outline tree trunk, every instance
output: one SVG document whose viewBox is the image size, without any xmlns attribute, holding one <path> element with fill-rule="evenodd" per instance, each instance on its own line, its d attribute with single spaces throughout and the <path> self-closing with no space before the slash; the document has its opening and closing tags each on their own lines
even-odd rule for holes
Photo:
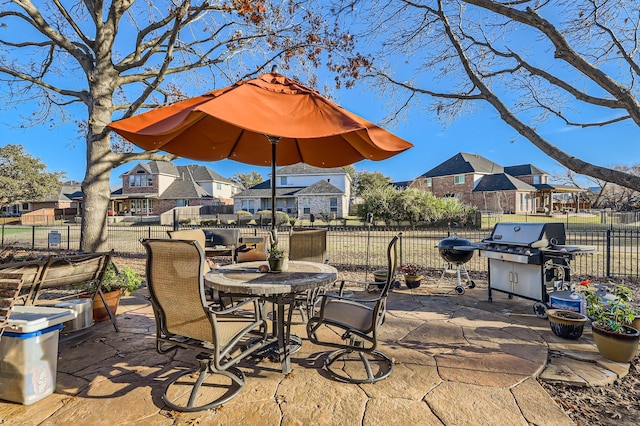
<svg viewBox="0 0 640 426">
<path fill-rule="evenodd" d="M 111 162 L 107 159 L 110 153 L 109 135 L 105 134 L 101 140 L 87 142 L 87 163 L 85 176 L 82 184 L 83 196 L 83 209 L 81 229 L 80 251 L 87 252 L 104 251 L 108 250 L 107 241 L 107 228 L 106 224 L 108 207 L 110 198 L 110 177 L 112 166 Z"/>
<path fill-rule="evenodd" d="M 113 95 L 116 84 L 117 74 L 110 65 L 110 60 L 102 62 L 97 62 L 95 68 L 89 75 L 89 80 L 94 80 L 88 101 L 88 116 L 86 170 L 82 186 L 84 202 L 81 229 L 80 250 L 86 252 L 104 251 L 108 250 L 107 241 L 107 211 L 110 199 L 110 176 L 112 168 L 116 165 L 115 156 L 111 151 L 109 130 L 105 127 L 111 122 L 113 111 Z"/>
</svg>

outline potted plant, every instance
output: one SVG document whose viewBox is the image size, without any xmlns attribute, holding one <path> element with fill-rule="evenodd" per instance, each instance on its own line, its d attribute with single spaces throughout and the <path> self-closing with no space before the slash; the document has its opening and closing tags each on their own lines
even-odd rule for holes
<svg viewBox="0 0 640 426">
<path fill-rule="evenodd" d="M 269 248 L 268 253 L 268 258 L 267 258 L 269 265 L 270 272 L 278 273 L 282 272 L 286 257 L 285 250 L 274 245 Z"/>
<path fill-rule="evenodd" d="M 584 326 L 587 320 L 586 316 L 579 312 L 561 309 L 549 309 L 546 311 L 549 321 L 550 327 L 554 334 L 562 338 L 576 340 L 582 335 Z"/>
<path fill-rule="evenodd" d="M 581 286 L 587 302 L 587 313 L 592 321 L 592 331 L 596 345 L 601 355 L 608 359 L 618 362 L 629 362 L 635 357 L 640 339 L 640 332 L 631 326 L 635 318 L 637 310 L 630 304 L 632 293 L 631 289 L 624 285 L 616 285 L 613 292 L 614 298 L 603 303 L 602 298 L 596 294 L 596 289 L 587 281 L 582 281 Z"/>
<path fill-rule="evenodd" d="M 142 283 L 142 279 L 136 271 L 128 267 L 117 269 L 113 263 L 110 263 L 105 272 L 102 282 L 102 289 L 105 300 L 111 311 L 115 316 L 120 298 L 123 294 L 128 295 L 133 291 L 139 288 Z M 108 313 L 99 295 L 96 295 L 93 300 L 93 319 L 98 322 L 109 319 Z"/>
<path fill-rule="evenodd" d="M 415 264 L 405 264 L 400 266 L 400 271 L 404 274 L 405 282 L 408 288 L 412 289 L 420 286 L 421 281 L 423 277 L 422 274 L 423 270 L 424 270 L 422 266 Z"/>
</svg>

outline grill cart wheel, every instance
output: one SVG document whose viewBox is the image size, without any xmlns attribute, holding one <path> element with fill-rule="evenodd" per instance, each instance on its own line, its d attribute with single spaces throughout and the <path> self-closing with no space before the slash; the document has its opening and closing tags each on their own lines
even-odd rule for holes
<svg viewBox="0 0 640 426">
<path fill-rule="evenodd" d="M 474 281 L 473 280 L 469 280 L 468 282 L 467 280 L 467 287 L 471 289 L 475 288 L 476 285 Z"/>
<path fill-rule="evenodd" d="M 465 288 L 461 286 L 456 286 L 455 289 L 456 294 L 461 295 L 463 295 L 465 292 Z"/>
<path fill-rule="evenodd" d="M 533 306 L 533 310 L 535 314 L 538 318 L 546 319 L 548 317 L 546 311 L 546 306 L 544 303 L 540 302 L 536 302 Z"/>
</svg>

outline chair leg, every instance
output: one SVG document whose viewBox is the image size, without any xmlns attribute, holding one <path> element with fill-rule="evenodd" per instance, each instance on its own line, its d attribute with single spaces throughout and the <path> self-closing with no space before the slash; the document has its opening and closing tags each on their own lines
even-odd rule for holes
<svg viewBox="0 0 640 426">
<path fill-rule="evenodd" d="M 199 368 L 186 371 L 179 375 L 166 386 L 162 399 L 173 410 L 184 412 L 193 412 L 206 410 L 215 408 L 227 402 L 236 396 L 244 386 L 245 382 L 245 377 L 243 372 L 235 367 L 231 367 L 226 370 L 220 371 L 213 370 L 212 365 L 212 360 L 206 354 L 200 354 L 198 357 L 200 363 Z M 228 378 L 232 381 L 230 385 L 222 384 L 218 383 L 206 385 L 207 389 L 203 389 L 203 385 L 208 378 L 214 376 L 223 376 Z M 172 389 L 172 386 L 190 389 L 188 400 L 186 404 L 179 401 L 184 401 L 187 391 L 178 392 Z M 209 393 L 220 394 L 220 388 L 226 388 L 225 392 L 211 401 L 211 400 L 202 396 Z M 193 376 L 194 374 L 198 375 L 194 383 L 182 383 L 181 379 L 186 377 Z M 206 398 L 207 402 L 203 404 L 197 404 L 197 398 Z M 169 393 L 175 394 L 172 398 Z"/>
<path fill-rule="evenodd" d="M 393 363 L 391 359 L 380 351 L 376 350 L 370 352 L 358 351 L 350 349 L 339 349 L 329 354 L 326 359 L 325 363 L 325 367 L 331 376 L 337 380 L 356 384 L 369 383 L 373 383 L 384 379 L 390 375 L 393 367 Z M 365 370 L 366 378 L 362 379 L 352 377 L 341 368 L 337 368 L 332 364 L 341 359 L 347 362 L 353 362 L 354 358 L 348 359 L 353 353 L 357 353 L 360 362 Z M 382 365 L 377 375 L 374 373 L 369 358 Z"/>
</svg>

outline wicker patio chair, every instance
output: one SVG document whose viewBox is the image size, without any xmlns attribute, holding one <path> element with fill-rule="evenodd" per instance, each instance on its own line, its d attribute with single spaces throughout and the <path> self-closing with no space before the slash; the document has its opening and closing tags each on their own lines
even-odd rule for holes
<svg viewBox="0 0 640 426">
<path fill-rule="evenodd" d="M 156 320 L 156 348 L 159 353 L 165 353 L 178 348 L 196 350 L 199 368 L 183 372 L 168 382 L 162 398 L 173 410 L 192 412 L 214 408 L 228 401 L 238 394 L 244 385 L 245 379 L 243 372 L 234 366 L 263 346 L 267 335 L 267 323 L 264 317 L 263 306 L 258 298 L 247 298 L 227 309 L 215 310 L 206 303 L 203 270 L 205 260 L 204 251 L 196 241 L 147 239 L 141 241 L 147 251 L 146 274 L 150 297 Z"/>
<path fill-rule="evenodd" d="M 323 228 L 293 228 L 290 234 L 289 241 L 289 259 L 294 260 L 321 263 L 328 263 L 326 247 L 327 243 L 326 238 L 327 234 L 327 230 Z M 324 292 L 324 288 L 319 288 L 308 291 L 304 294 L 298 296 L 298 303 L 295 304 L 295 308 L 300 312 L 301 322 L 294 322 L 297 324 L 302 323 L 306 324 L 314 308 L 314 302 L 318 300 L 317 297 Z"/>
<path fill-rule="evenodd" d="M 9 325 L 8 321 L 13 307 L 17 299 L 18 300 L 23 283 L 22 274 L 16 273 L 5 273 L 0 272 L 0 339 L 5 329 Z"/>
<path fill-rule="evenodd" d="M 388 377 L 392 370 L 393 364 L 389 357 L 376 349 L 378 344 L 377 333 L 384 320 L 387 297 L 391 289 L 397 264 L 397 246 L 398 236 L 394 236 L 389 245 L 387 251 L 388 267 L 387 280 L 379 293 L 375 293 L 371 298 L 344 297 L 334 293 L 326 293 L 320 296 L 319 311 L 310 319 L 307 325 L 308 338 L 314 343 L 339 348 L 326 356 L 325 366 L 328 372 L 336 379 L 351 383 L 372 383 Z M 317 331 L 323 326 L 327 326 L 341 336 L 340 340 L 322 339 Z M 371 366 L 372 362 L 378 363 L 379 367 L 375 373 Z M 343 362 L 341 370 L 337 365 L 338 359 Z M 362 378 L 362 367 L 366 373 L 366 377 Z M 348 281 L 344 280 L 341 285 L 341 292 L 344 285 Z"/>
<path fill-rule="evenodd" d="M 326 248 L 327 244 L 327 230 L 322 228 L 293 228 L 290 234 L 289 241 L 289 259 L 321 263 L 328 263 Z"/>
</svg>

